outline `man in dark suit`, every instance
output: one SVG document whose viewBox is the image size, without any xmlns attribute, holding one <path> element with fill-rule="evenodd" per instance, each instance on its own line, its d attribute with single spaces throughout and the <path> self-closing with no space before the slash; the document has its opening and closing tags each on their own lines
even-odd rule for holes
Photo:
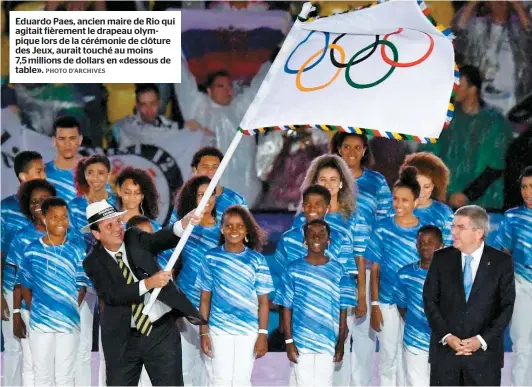
<svg viewBox="0 0 532 387">
<path fill-rule="evenodd" d="M 100 320 L 103 350 L 105 356 L 107 385 L 117 385 L 134 386 L 138 385 L 143 364 L 153 385 L 183 385 L 180 337 L 175 321 L 180 317 L 186 317 L 192 324 L 205 324 L 205 321 L 171 279 L 171 272 L 161 271 L 155 259 L 158 253 L 176 246 L 182 233 L 188 222 L 198 223 L 198 218 L 190 214 L 172 227 L 163 229 L 153 234 L 146 233 L 135 227 L 125 231 L 120 216 L 124 212 L 118 212 L 105 201 L 90 204 L 87 208 L 88 225 L 81 230 L 90 231 L 99 242 L 88 255 L 83 264 L 85 270 L 104 305 Z M 163 288 L 148 315 L 144 315 L 142 311 L 150 296 L 150 291 L 155 288 Z"/>
<path fill-rule="evenodd" d="M 511 319 L 515 298 L 514 272 L 512 258 L 508 255 L 485 244 L 484 240 L 489 230 L 489 217 L 483 208 L 471 205 L 456 210 L 452 228 L 453 246 L 435 252 L 425 283 L 423 295 L 425 312 L 432 331 L 429 356 L 431 366 L 430 385 L 501 385 L 501 370 L 504 360 L 504 331 Z"/>
</svg>

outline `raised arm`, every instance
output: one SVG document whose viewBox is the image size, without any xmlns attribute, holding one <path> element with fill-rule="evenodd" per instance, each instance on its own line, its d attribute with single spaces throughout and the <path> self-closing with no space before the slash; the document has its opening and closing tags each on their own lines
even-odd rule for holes
<svg viewBox="0 0 532 387">
<path fill-rule="evenodd" d="M 198 86 L 194 75 L 191 73 L 186 60 L 182 54 L 181 69 L 181 83 L 174 84 L 174 88 L 181 112 L 185 121 L 197 119 L 196 115 L 199 105 L 208 101 L 208 96 L 198 90 Z"/>
</svg>

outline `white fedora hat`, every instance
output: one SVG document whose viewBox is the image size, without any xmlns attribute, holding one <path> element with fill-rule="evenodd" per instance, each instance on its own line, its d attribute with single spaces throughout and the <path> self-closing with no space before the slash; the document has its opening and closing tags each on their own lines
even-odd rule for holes
<svg viewBox="0 0 532 387">
<path fill-rule="evenodd" d="M 90 227 L 91 225 L 107 219 L 109 219 L 120 216 L 127 211 L 119 212 L 105 200 L 96 202 L 92 203 L 87 206 L 86 213 L 88 224 L 81 229 L 82 232 L 90 232 Z"/>
</svg>

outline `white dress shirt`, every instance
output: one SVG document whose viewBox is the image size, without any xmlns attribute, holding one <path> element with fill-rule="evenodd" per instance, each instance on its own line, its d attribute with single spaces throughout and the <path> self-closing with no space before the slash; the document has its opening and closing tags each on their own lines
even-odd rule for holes
<svg viewBox="0 0 532 387">
<path fill-rule="evenodd" d="M 118 251 L 111 251 L 106 248 L 105 249 L 112 257 L 117 262 L 116 254 L 120 252 L 122 256 L 123 263 L 130 269 L 134 282 L 139 282 L 139 296 L 144 296 L 144 302 L 145 306 L 149 302 L 151 294 L 149 294 L 145 284 L 145 280 L 139 281 L 131 269 L 128 260 L 124 242 Z M 152 323 L 156 321 L 171 310 L 171 308 L 159 300 L 156 300 L 148 315 Z M 184 231 L 180 220 L 174 224 L 173 229 L 174 234 L 180 238 Z M 131 322 L 131 327 L 136 329 L 136 324 L 132 315 Z"/>
<path fill-rule="evenodd" d="M 482 243 L 480 247 L 472 253 L 468 254 L 461 252 L 462 271 L 464 271 L 466 259 L 468 255 L 472 256 L 473 258 L 471 262 L 472 276 L 472 285 L 474 283 L 484 248 L 484 243 Z M 475 335 L 479 340 L 481 344 L 481 348 L 485 351 L 488 347 L 486 341 L 479 335 Z M 449 336 L 453 334 L 449 333 L 442 338 L 441 342 L 444 346 L 447 344 L 445 340 Z"/>
</svg>

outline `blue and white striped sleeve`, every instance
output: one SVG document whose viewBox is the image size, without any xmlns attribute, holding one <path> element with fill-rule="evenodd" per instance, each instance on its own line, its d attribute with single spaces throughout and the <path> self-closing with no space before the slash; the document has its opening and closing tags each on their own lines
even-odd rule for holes
<svg viewBox="0 0 532 387">
<path fill-rule="evenodd" d="M 282 275 L 280 283 L 280 287 L 278 291 L 277 291 L 275 295 L 274 302 L 279 305 L 283 306 L 287 308 L 292 308 L 293 304 L 294 294 L 294 287 L 292 279 L 290 273 L 286 270 Z"/>
<path fill-rule="evenodd" d="M 212 292 L 213 284 L 213 279 L 211 270 L 209 266 L 208 256 L 207 254 L 202 260 L 196 281 L 196 287 L 204 291 Z"/>
<path fill-rule="evenodd" d="M 390 213 L 392 210 L 392 195 L 389 186 L 384 178 L 380 187 L 377 192 L 377 208 L 375 216 L 376 220 L 380 220 L 390 215 Z"/>
<path fill-rule="evenodd" d="M 395 291 L 394 300 L 397 306 L 403 308 L 407 308 L 407 299 L 406 288 L 402 280 L 401 275 L 401 271 L 396 275 L 396 280 L 394 286 Z"/>
<path fill-rule="evenodd" d="M 261 295 L 268 294 L 274 290 L 273 282 L 272 277 L 265 258 L 262 254 L 259 254 L 259 260 L 256 275 L 256 279 L 255 284 L 257 295 Z"/>
<path fill-rule="evenodd" d="M 353 222 L 355 228 L 352 230 L 353 240 L 354 247 L 353 245 L 354 252 L 356 257 L 360 256 L 364 256 L 368 241 L 370 237 L 370 227 L 363 215 L 359 213 L 356 218 L 356 222 Z"/>
<path fill-rule="evenodd" d="M 499 229 L 495 241 L 495 247 L 509 251 L 513 250 L 512 249 L 512 237 L 513 233 L 512 226 L 507 215 L 508 214 L 504 214 L 503 220 L 499 227 Z"/>
<path fill-rule="evenodd" d="M 368 245 L 364 254 L 364 258 L 368 261 L 376 263 L 381 264 L 383 257 L 383 239 L 377 227 L 372 233 L 368 243 Z"/>
<path fill-rule="evenodd" d="M 350 275 L 343 275 L 340 281 L 340 309 L 343 310 L 348 308 L 357 306 L 358 303 L 356 291 L 357 291 L 356 287 L 356 283 L 354 277 Z"/>
<path fill-rule="evenodd" d="M 29 257 L 30 253 L 26 251 L 24 254 L 21 265 L 20 265 L 18 273 L 18 279 L 21 284 L 27 289 L 32 290 L 34 280 L 32 267 L 31 258 Z"/>
</svg>

